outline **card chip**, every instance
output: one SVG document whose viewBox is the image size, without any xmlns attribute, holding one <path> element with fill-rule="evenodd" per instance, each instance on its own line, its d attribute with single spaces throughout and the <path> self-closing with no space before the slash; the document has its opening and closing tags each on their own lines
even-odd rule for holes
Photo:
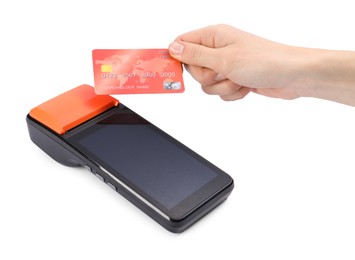
<svg viewBox="0 0 355 260">
<path fill-rule="evenodd" d="M 111 64 L 105 64 L 101 65 L 101 72 L 107 73 L 111 73 L 113 71 L 112 66 Z"/>
</svg>

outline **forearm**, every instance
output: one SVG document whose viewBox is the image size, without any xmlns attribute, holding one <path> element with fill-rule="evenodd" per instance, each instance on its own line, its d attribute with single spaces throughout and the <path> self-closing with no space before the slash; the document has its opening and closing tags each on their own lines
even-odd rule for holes
<svg viewBox="0 0 355 260">
<path fill-rule="evenodd" d="M 355 106 L 355 52 L 312 49 L 299 48 L 301 64 L 298 69 L 295 70 L 296 74 L 293 78 L 299 77 L 295 80 L 300 96 L 320 98 L 330 100 L 348 105 Z"/>
</svg>

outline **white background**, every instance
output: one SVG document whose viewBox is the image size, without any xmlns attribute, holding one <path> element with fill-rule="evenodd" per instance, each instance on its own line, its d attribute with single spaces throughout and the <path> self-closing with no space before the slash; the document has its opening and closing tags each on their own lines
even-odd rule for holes
<svg viewBox="0 0 355 260">
<path fill-rule="evenodd" d="M 225 23 L 267 38 L 288 44 L 322 48 L 355 50 L 354 15 L 353 1 L 275 1 L 240 0 L 196 1 L 33 1 L 2 1 L 0 5 L 1 132 L 2 168 L 0 183 L 0 259 L 274 259 L 355 259 L 355 108 L 331 102 L 308 98 L 291 101 L 271 99 L 251 94 L 242 101 L 224 102 L 217 97 L 204 94 L 197 83 L 185 72 L 186 93 L 173 95 L 135 95 L 115 96 L 123 103 L 185 144 L 227 172 L 234 178 L 236 187 L 227 201 L 187 231 L 178 235 L 168 232 L 84 169 L 69 168 L 56 163 L 30 141 L 24 118 L 31 108 L 59 94 L 83 83 L 93 84 L 91 50 L 95 48 L 165 48 L 179 34 L 212 24 Z"/>
</svg>

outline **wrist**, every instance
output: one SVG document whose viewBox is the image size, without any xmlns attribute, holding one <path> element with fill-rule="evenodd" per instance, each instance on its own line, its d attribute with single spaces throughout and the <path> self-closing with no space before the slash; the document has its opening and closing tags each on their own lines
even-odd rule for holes
<svg viewBox="0 0 355 260">
<path fill-rule="evenodd" d="M 295 64 L 294 74 L 291 78 L 295 80 L 289 85 L 295 88 L 299 96 L 304 97 L 312 97 L 330 100 L 350 105 L 355 105 L 355 52 L 347 51 L 339 51 L 316 49 L 294 47 L 297 54 L 295 57 Z"/>
</svg>

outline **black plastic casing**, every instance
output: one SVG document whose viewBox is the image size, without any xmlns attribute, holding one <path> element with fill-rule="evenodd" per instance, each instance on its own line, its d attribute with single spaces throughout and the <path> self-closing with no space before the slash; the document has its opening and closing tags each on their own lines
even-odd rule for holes
<svg viewBox="0 0 355 260">
<path fill-rule="evenodd" d="M 182 219 L 176 220 L 166 218 L 162 216 L 114 179 L 99 167 L 97 163 L 90 159 L 77 149 L 70 144 L 63 136 L 53 131 L 27 114 L 26 120 L 30 137 L 33 142 L 53 159 L 66 166 L 75 167 L 79 167 L 83 166 L 91 169 L 91 172 L 102 177 L 105 182 L 115 186 L 117 192 L 127 199 L 161 225 L 168 230 L 175 233 L 179 233 L 185 230 L 213 209 L 226 200 L 232 191 L 234 186 L 233 179 L 230 177 L 230 183 L 222 190 L 221 190 L 212 197 L 207 198 L 205 202 Z M 97 117 L 105 118 L 106 111 Z M 111 109 L 118 109 L 115 107 Z"/>
</svg>

